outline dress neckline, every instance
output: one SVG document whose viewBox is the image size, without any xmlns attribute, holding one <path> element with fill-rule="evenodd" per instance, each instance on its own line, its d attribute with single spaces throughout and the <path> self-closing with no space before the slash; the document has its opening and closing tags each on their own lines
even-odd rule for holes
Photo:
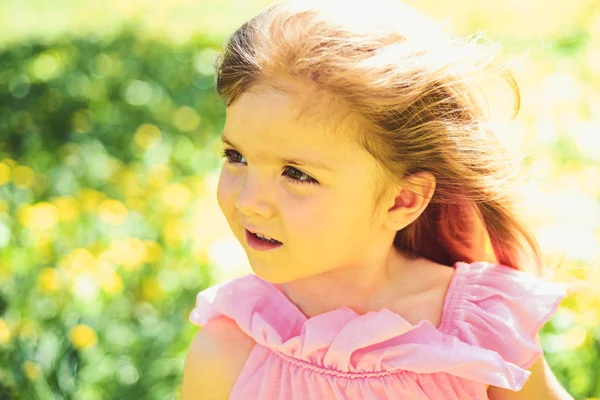
<svg viewBox="0 0 600 400">
<path fill-rule="evenodd" d="M 375 311 L 369 311 L 363 314 L 359 314 L 349 307 L 344 306 L 309 317 L 286 295 L 280 287 L 257 276 L 261 280 L 276 292 L 282 300 L 302 322 L 303 325 L 312 320 L 317 318 L 321 319 L 328 315 L 332 315 L 340 313 L 348 313 L 352 315 L 354 319 L 361 319 L 384 313 L 392 313 L 407 325 L 413 328 L 427 322 L 433 326 L 429 320 L 422 319 L 415 324 L 411 324 L 402 316 L 386 307 L 380 309 Z M 453 265 L 447 267 L 454 268 L 454 271 L 444 297 L 442 308 L 442 313 L 439 324 L 435 329 L 441 332 L 448 332 L 452 319 L 452 314 L 460 294 L 460 289 L 464 283 L 464 274 L 469 267 L 469 263 L 458 261 Z"/>
</svg>

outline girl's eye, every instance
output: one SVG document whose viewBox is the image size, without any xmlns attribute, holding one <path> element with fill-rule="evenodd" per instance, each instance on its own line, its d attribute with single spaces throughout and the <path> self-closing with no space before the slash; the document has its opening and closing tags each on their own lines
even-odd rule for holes
<svg viewBox="0 0 600 400">
<path fill-rule="evenodd" d="M 315 184 L 319 183 L 315 179 L 303 172 L 291 166 L 286 166 L 284 169 L 284 173 L 287 177 L 289 181 L 295 184 Z M 240 163 L 245 164 L 245 160 L 241 154 L 235 150 L 231 149 L 225 149 L 222 154 L 228 163 L 235 164 Z"/>
<path fill-rule="evenodd" d="M 287 166 L 284 173 L 287 173 L 288 178 L 292 183 L 299 184 L 305 183 L 310 184 L 314 184 L 318 183 L 316 180 L 305 173 L 291 166 Z"/>
<path fill-rule="evenodd" d="M 233 163 L 231 164 L 238 163 L 242 163 L 241 159 L 243 159 L 243 156 L 238 152 L 234 150 L 230 149 L 225 149 L 222 154 L 225 159 L 226 157 L 226 162 Z M 240 160 L 237 159 L 239 156 Z"/>
</svg>

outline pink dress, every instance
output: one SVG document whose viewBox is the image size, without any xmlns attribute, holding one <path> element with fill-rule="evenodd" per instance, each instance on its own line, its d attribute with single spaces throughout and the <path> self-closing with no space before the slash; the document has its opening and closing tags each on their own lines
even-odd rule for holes
<svg viewBox="0 0 600 400">
<path fill-rule="evenodd" d="M 486 384 L 519 391 L 530 375 L 528 369 L 543 352 L 535 341 L 536 334 L 555 312 L 566 291 L 565 285 L 540 279 L 536 276 L 501 265 L 478 262 L 470 264 L 458 262 L 445 298 L 441 323 L 437 328 L 426 319 L 413 326 L 399 315 L 385 308 L 359 315 L 346 306 L 309 318 L 275 286 L 254 275 L 248 275 L 219 284 L 200 292 L 189 320 L 202 327 L 211 318 L 222 315 L 232 318 L 242 330 L 256 342 L 231 392 L 230 399 L 261 400 L 297 399 L 308 400 L 337 399 L 487 399 Z"/>
</svg>

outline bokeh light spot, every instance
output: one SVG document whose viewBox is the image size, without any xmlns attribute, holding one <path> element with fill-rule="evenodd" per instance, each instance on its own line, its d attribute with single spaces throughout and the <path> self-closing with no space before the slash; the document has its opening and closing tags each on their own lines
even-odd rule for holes
<svg viewBox="0 0 600 400">
<path fill-rule="evenodd" d="M 4 185 L 10 182 L 11 176 L 11 169 L 8 165 L 3 162 L 0 162 L 0 186 Z"/>
<path fill-rule="evenodd" d="M 34 59 L 32 66 L 33 73 L 39 80 L 43 81 L 47 81 L 52 79 L 56 77 L 60 74 L 60 56 L 57 52 L 53 51 L 49 51 L 41 54 Z"/>
<path fill-rule="evenodd" d="M 94 346 L 97 342 L 97 337 L 96 333 L 94 329 L 84 324 L 79 324 L 73 327 L 69 333 L 69 338 L 74 347 L 80 349 L 89 347 Z"/>
<path fill-rule="evenodd" d="M 110 225 L 118 225 L 122 224 L 125 220 L 128 214 L 128 210 L 120 201 L 112 199 L 107 199 L 102 202 L 99 207 L 99 214 L 102 221 Z"/>
<path fill-rule="evenodd" d="M 22 370 L 26 377 L 31 380 L 34 381 L 38 380 L 42 378 L 43 374 L 41 367 L 36 363 L 28 360 L 29 361 L 25 361 L 22 365 Z"/>
<path fill-rule="evenodd" d="M 26 205 L 19 209 L 18 216 L 21 224 L 29 229 L 36 230 L 43 230 L 52 228 L 58 221 L 58 212 L 56 208 L 53 204 L 45 202 L 41 202 L 31 206 Z"/>
<path fill-rule="evenodd" d="M 175 113 L 173 117 L 173 125 L 178 129 L 182 131 L 187 132 L 192 131 L 197 128 L 200 122 L 200 118 L 196 111 L 190 107 L 186 106 L 181 106 Z"/>
<path fill-rule="evenodd" d="M 13 176 L 12 178 L 15 185 L 20 188 L 29 188 L 33 185 L 35 177 L 35 173 L 32 169 L 28 167 L 23 165 L 19 165 L 13 169 Z"/>
<path fill-rule="evenodd" d="M 92 116 L 89 110 L 79 110 L 73 113 L 72 120 L 73 129 L 78 133 L 89 133 L 93 126 L 92 120 Z"/>
<path fill-rule="evenodd" d="M 11 331 L 8 325 L 5 321 L 4 319 L 0 319 L 0 345 L 4 345 L 10 342 L 11 340 Z"/>
<path fill-rule="evenodd" d="M 143 81 L 138 80 L 134 80 L 128 84 L 124 94 L 125 101 L 132 105 L 141 106 L 146 104 L 150 101 L 152 94 L 152 87 L 147 83 Z"/>
<path fill-rule="evenodd" d="M 57 269 L 53 268 L 43 268 L 38 276 L 38 285 L 44 294 L 49 294 L 54 293 L 58 291 L 62 288 L 61 279 L 60 275 Z"/>
<path fill-rule="evenodd" d="M 136 145 L 143 149 L 147 149 L 155 145 L 161 140 L 162 136 L 160 129 L 156 126 L 151 124 L 143 124 L 138 127 L 135 133 L 134 137 L 134 141 Z"/>
</svg>

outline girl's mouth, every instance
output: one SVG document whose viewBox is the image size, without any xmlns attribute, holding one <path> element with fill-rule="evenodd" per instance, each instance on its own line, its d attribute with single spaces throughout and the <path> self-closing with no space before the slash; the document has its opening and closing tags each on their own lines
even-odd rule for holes
<svg viewBox="0 0 600 400">
<path fill-rule="evenodd" d="M 272 239 L 264 239 L 257 236 L 256 234 L 252 233 L 246 229 L 245 231 L 246 235 L 246 240 L 249 246 L 256 250 L 271 250 L 282 246 L 282 243 L 276 240 Z"/>
</svg>

